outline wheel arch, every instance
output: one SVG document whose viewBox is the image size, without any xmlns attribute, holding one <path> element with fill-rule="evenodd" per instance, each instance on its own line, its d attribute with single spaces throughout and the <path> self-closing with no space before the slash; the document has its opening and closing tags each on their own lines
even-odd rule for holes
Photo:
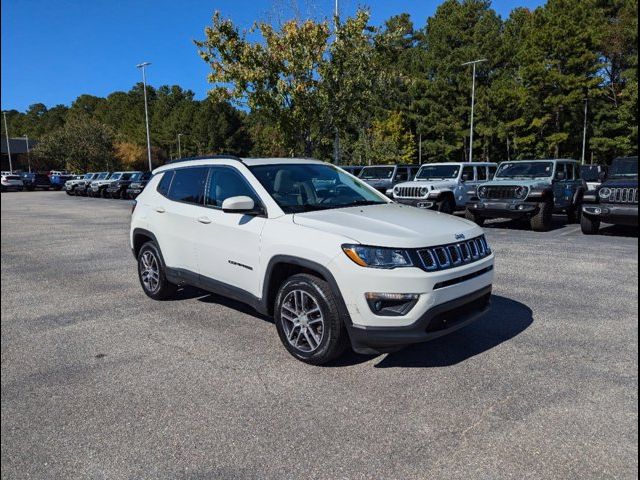
<svg viewBox="0 0 640 480">
<path fill-rule="evenodd" d="M 269 314 L 273 314 L 273 306 L 279 288 L 286 279 L 293 275 L 300 273 L 306 273 L 317 277 L 327 282 L 336 298 L 341 318 L 350 325 L 350 319 L 347 308 L 337 283 L 334 277 L 331 273 L 328 268 L 316 262 L 303 258 L 287 255 L 276 255 L 270 259 L 265 272 L 265 276 L 263 286 L 261 306 L 265 313 Z"/>
</svg>

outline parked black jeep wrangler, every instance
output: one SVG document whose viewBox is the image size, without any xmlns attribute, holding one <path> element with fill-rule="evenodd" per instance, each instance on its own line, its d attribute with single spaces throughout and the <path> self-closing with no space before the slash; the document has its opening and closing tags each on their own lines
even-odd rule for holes
<svg viewBox="0 0 640 480">
<path fill-rule="evenodd" d="M 581 226 L 583 233 L 588 235 L 597 234 L 602 223 L 636 226 L 638 225 L 638 156 L 633 157 L 622 157 L 614 159 L 607 176 L 598 188 L 585 194 L 583 201 L 583 212 L 581 222 Z"/>
</svg>

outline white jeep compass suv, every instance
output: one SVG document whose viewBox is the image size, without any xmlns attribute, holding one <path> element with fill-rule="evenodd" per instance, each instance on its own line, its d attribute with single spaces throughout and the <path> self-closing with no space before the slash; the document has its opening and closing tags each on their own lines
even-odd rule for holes
<svg viewBox="0 0 640 480">
<path fill-rule="evenodd" d="M 170 163 L 155 170 L 153 177 L 138 198 L 132 214 L 130 238 L 142 288 L 149 297 L 160 300 L 170 297 L 178 286 L 188 284 L 247 303 L 260 312 L 273 316 L 282 343 L 295 358 L 313 364 L 322 364 L 338 357 L 349 343 L 357 353 L 391 352 L 410 344 L 437 338 L 469 324 L 488 309 L 492 286 L 494 257 L 479 226 L 454 216 L 395 203 L 355 177 L 334 166 L 319 161 L 298 159 L 242 159 L 228 155 Z"/>
</svg>

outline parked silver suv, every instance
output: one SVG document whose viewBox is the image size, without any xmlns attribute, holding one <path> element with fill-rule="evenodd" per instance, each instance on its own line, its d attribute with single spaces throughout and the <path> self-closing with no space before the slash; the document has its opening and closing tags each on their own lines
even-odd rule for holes
<svg viewBox="0 0 640 480">
<path fill-rule="evenodd" d="M 474 195 L 478 185 L 491 179 L 496 172 L 497 164 L 486 162 L 477 162 L 473 163 L 442 163 L 426 164 L 422 166 L 415 177 L 414 181 L 397 184 L 392 191 L 392 198 L 399 203 L 415 206 L 421 208 L 437 210 L 446 213 L 452 213 L 456 210 L 464 210 L 467 203 L 470 199 L 470 195 Z"/>
</svg>

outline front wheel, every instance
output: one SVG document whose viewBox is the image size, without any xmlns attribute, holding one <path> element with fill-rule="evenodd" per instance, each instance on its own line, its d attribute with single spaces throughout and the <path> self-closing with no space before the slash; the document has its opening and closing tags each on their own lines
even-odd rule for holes
<svg viewBox="0 0 640 480">
<path fill-rule="evenodd" d="M 595 235 L 599 233 L 601 223 L 599 219 L 590 217 L 583 214 L 580 221 L 581 227 L 583 234 L 588 235 Z"/>
<path fill-rule="evenodd" d="M 455 210 L 455 204 L 454 200 L 450 197 L 444 197 L 446 198 L 439 202 L 437 202 L 437 210 L 440 212 L 448 214 L 453 214 Z"/>
<path fill-rule="evenodd" d="M 538 208 L 538 213 L 531 218 L 530 224 L 533 231 L 540 232 L 545 232 L 550 230 L 552 225 L 553 208 L 553 203 L 550 201 L 539 203 Z"/>
<path fill-rule="evenodd" d="M 155 300 L 165 300 L 173 297 L 177 291 L 177 286 L 169 282 L 166 277 L 165 265 L 162 260 L 158 246 L 153 241 L 149 241 L 142 246 L 138 254 L 138 270 L 140 283 L 146 295 Z"/>
<path fill-rule="evenodd" d="M 339 314 L 336 297 L 327 282 L 312 275 L 306 274 L 299 274 L 291 277 L 281 286 L 276 298 L 274 309 L 274 319 L 279 336 L 283 344 L 290 354 L 297 359 L 309 364 L 318 365 L 324 364 L 339 357 L 346 349 L 348 342 L 346 328 L 341 319 Z"/>
<path fill-rule="evenodd" d="M 480 226 L 484 225 L 486 219 L 474 213 L 468 209 L 466 209 L 465 213 L 465 217 L 466 219 L 475 223 Z"/>
</svg>

